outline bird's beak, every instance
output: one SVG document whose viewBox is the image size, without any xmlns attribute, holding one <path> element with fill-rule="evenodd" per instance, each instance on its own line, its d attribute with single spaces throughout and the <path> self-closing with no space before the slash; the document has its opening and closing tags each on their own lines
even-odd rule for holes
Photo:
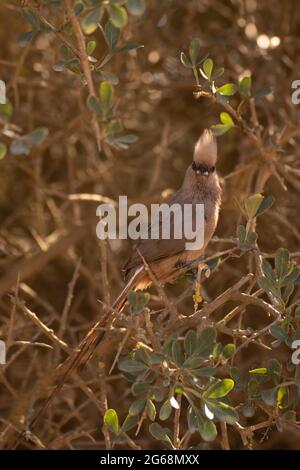
<svg viewBox="0 0 300 470">
<path fill-rule="evenodd" d="M 207 172 L 206 170 L 203 174 L 204 176 L 208 176 L 209 174 L 208 170 Z"/>
<path fill-rule="evenodd" d="M 196 170 L 196 174 L 199 175 L 200 173 L 200 171 L 198 170 Z"/>
</svg>

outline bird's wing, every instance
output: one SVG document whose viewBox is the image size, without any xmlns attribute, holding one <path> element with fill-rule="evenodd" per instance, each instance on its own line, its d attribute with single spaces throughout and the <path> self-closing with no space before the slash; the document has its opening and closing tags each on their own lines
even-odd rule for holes
<svg viewBox="0 0 300 470">
<path fill-rule="evenodd" d="M 139 251 L 147 263 L 149 263 L 173 256 L 185 250 L 186 240 L 183 235 L 180 239 L 174 239 L 174 217 L 171 216 L 170 221 L 170 239 L 163 239 L 161 236 L 161 230 L 162 224 L 161 220 L 158 221 L 153 225 L 158 226 L 159 239 L 151 239 L 151 230 L 154 228 L 152 223 L 148 228 L 148 239 L 141 239 L 137 244 L 130 259 L 127 262 L 124 267 L 124 271 L 127 272 L 131 269 L 141 264 L 142 262 Z M 184 204 L 193 203 L 193 197 L 190 193 L 179 190 L 166 204 L 170 206 L 174 204 L 179 204 L 182 208 Z"/>
</svg>

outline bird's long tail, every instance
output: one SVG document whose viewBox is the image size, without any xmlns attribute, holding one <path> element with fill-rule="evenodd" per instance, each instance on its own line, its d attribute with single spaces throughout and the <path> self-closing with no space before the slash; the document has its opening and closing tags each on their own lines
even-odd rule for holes
<svg viewBox="0 0 300 470">
<path fill-rule="evenodd" d="M 135 290 L 138 284 L 140 276 L 144 269 L 144 267 L 143 266 L 138 269 L 135 272 L 122 291 L 113 303 L 112 308 L 113 311 L 121 312 L 125 306 L 127 301 L 127 295 L 130 290 Z"/>
<path fill-rule="evenodd" d="M 42 407 L 37 411 L 30 424 L 33 427 L 38 419 L 47 408 L 55 396 L 57 395 L 64 385 L 73 371 L 82 364 L 88 361 L 88 360 L 93 354 L 98 344 L 100 343 L 104 336 L 102 328 L 108 325 L 118 313 L 122 311 L 127 301 L 127 295 L 130 290 L 136 290 L 144 268 L 142 267 L 137 269 L 127 284 L 114 302 L 111 308 L 109 306 L 100 320 L 98 320 L 81 341 L 77 348 L 75 349 L 63 363 L 59 365 L 56 371 L 57 384 L 48 396 Z M 18 442 L 23 433 L 20 433 L 17 439 Z"/>
</svg>

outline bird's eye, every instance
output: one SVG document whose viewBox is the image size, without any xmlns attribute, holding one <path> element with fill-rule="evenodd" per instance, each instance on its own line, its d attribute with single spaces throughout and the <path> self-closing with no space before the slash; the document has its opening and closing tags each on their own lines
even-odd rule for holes
<svg viewBox="0 0 300 470">
<path fill-rule="evenodd" d="M 210 172 L 212 172 L 212 174 L 215 170 L 215 166 L 213 166 L 210 168 Z"/>
<path fill-rule="evenodd" d="M 192 167 L 193 171 L 196 171 L 197 167 L 195 162 L 193 160 Z"/>
</svg>

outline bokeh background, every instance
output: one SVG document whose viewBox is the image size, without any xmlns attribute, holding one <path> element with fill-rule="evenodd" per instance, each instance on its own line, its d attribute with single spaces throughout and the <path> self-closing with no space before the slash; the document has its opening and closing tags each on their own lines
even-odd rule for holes
<svg viewBox="0 0 300 470">
<path fill-rule="evenodd" d="M 111 375 L 106 375 L 128 327 L 128 318 L 125 313 L 110 333 L 108 347 L 77 371 L 31 431 L 28 423 L 47 395 L 52 370 L 66 358 L 70 348 L 74 348 L 103 310 L 102 302 L 110 304 L 124 284 L 121 269 L 129 254 L 132 244 L 128 241 L 100 244 L 95 234 L 95 211 L 101 196 L 115 200 L 125 193 L 131 201 L 148 203 L 161 200 L 180 186 L 186 168 L 191 162 L 194 143 L 203 129 L 219 121 L 220 106 L 204 98 L 195 99 L 194 75 L 180 63 L 180 51 L 186 51 L 193 36 L 201 40 L 201 55 L 209 54 L 217 66 L 225 68 L 224 82 L 238 82 L 243 75 L 251 74 L 253 90 L 270 87 L 273 92 L 255 101 L 265 147 L 277 150 L 276 165 L 264 179 L 259 170 L 268 167 L 250 139 L 236 128 L 218 139 L 219 151 L 218 169 L 224 190 L 221 214 L 215 238 L 209 245 L 208 255 L 228 248 L 242 217 L 233 199 L 244 201 L 251 193 L 262 192 L 275 198 L 274 206 L 257 221 L 260 250 L 271 254 L 280 246 L 297 253 L 300 241 L 299 204 L 299 107 L 291 102 L 292 81 L 300 78 L 300 15 L 297 1 L 219 0 L 146 0 L 146 11 L 140 15 L 129 14 L 129 21 L 122 31 L 121 44 L 127 42 L 140 44 L 143 48 L 117 53 L 102 69 L 117 76 L 120 82 L 114 86 L 117 118 L 121 117 L 125 131 L 137 135 L 139 139 L 124 149 L 116 149 L 103 140 L 101 153 L 97 148 L 91 112 L 86 105 L 87 87 L 79 75 L 69 70 L 57 71 L 52 66 L 61 59 L 61 36 L 56 33 L 39 34 L 22 48 L 16 39 L 31 27 L 21 13 L 22 7 L 30 7 L 58 29 L 71 44 L 77 43 L 69 27 L 66 8 L 58 2 L 2 0 L 0 7 L 0 78 L 6 82 L 8 105 L 0 107 L 0 139 L 7 147 L 7 154 L 0 162 L 0 271 L 0 338 L 6 342 L 8 363 L 0 366 L 0 442 L 2 448 L 13 448 L 17 432 L 25 429 L 29 434 L 18 442 L 18 448 L 83 449 L 100 449 L 105 447 L 102 425 L 105 400 L 124 419 L 132 400 L 130 386 L 116 366 Z M 203 285 L 203 298 L 209 302 L 253 269 L 253 257 L 229 258 Z M 279 430 L 274 426 L 256 431 L 249 447 L 262 449 L 299 448 L 298 426 L 286 425 Z M 287 358 L 285 345 L 273 352 L 251 344 L 237 356 L 235 365 L 245 369 L 256 366 L 273 356 Z M 139 436 L 130 435 L 133 442 L 116 443 L 116 448 L 163 448 L 143 424 Z M 32 145 L 25 153 L 13 151 L 12 142 L 37 128 L 46 128 L 47 132 L 39 145 Z M 244 313 L 242 322 L 254 331 L 266 325 L 265 315 L 254 306 Z M 107 50 L 103 35 L 99 28 L 87 38 L 97 42 L 93 56 L 99 60 Z M 147 343 L 147 334 L 142 319 L 124 348 L 130 349 L 140 339 Z M 190 281 L 183 279 L 167 290 L 172 302 L 181 296 Z M 192 293 L 182 296 L 178 307 L 182 315 L 193 314 Z M 158 314 L 162 304 L 153 288 L 153 320 L 155 329 L 159 329 Z M 230 446 L 235 449 L 245 448 L 238 432 L 230 426 Z M 262 410 L 248 425 L 265 420 Z M 219 319 L 231 309 L 227 304 L 214 318 Z M 102 78 L 100 74 L 92 73 L 96 89 Z M 221 448 L 219 437 L 210 448 Z M 238 98 L 233 97 L 230 102 L 235 108 L 238 104 Z M 25 310 L 24 306 L 37 316 L 37 320 Z M 51 331 L 44 332 L 39 321 Z M 194 437 L 195 446 L 202 439 Z M 106 381 L 106 398 L 102 393 Z M 294 298 L 300 293 L 296 287 Z"/>
</svg>

